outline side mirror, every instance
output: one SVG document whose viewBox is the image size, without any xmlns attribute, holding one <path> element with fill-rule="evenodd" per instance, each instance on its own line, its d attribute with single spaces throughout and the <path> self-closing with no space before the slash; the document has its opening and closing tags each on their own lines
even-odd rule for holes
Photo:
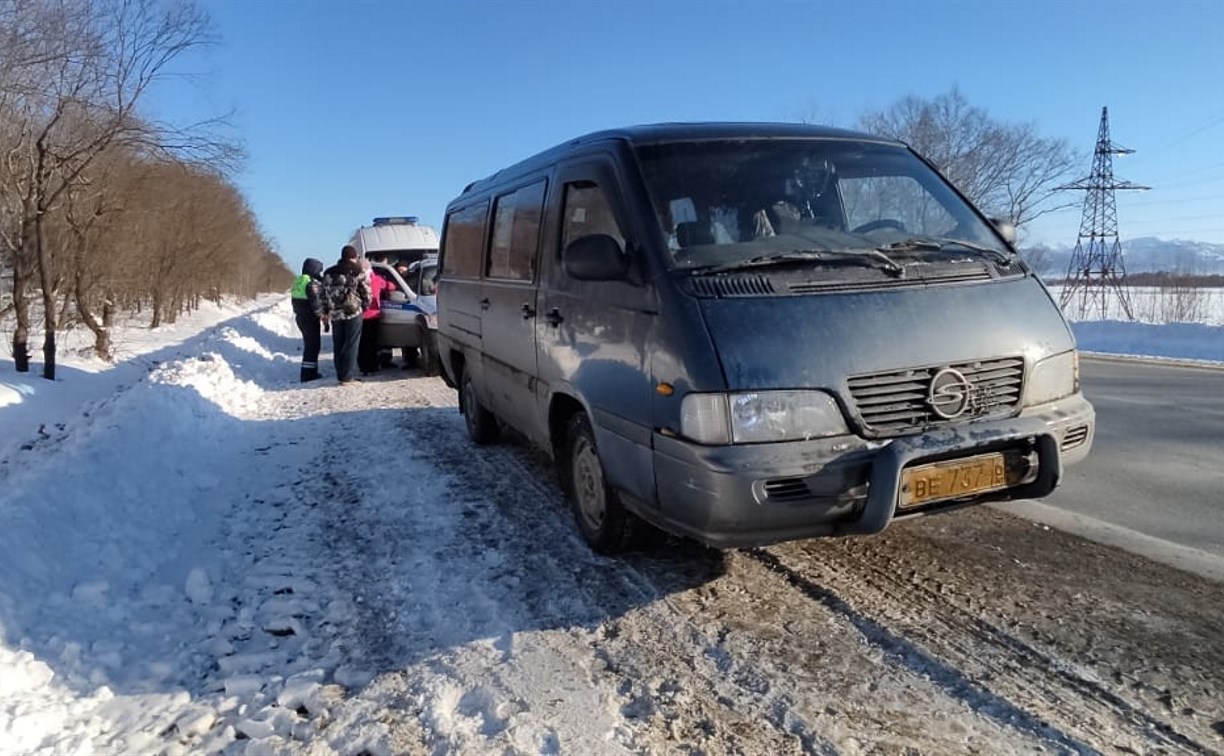
<svg viewBox="0 0 1224 756">
<path fill-rule="evenodd" d="M 626 279 L 629 269 L 628 258 L 617 241 L 613 237 L 603 234 L 593 234 L 578 238 L 565 247 L 562 256 L 563 266 L 567 274 L 578 280 L 607 281 Z"/>
<path fill-rule="evenodd" d="M 408 297 L 404 292 L 396 290 L 397 291 L 390 291 L 387 296 L 389 301 L 395 303 L 402 303 L 408 301 Z"/>
<path fill-rule="evenodd" d="M 1008 244 L 1014 245 L 1016 240 L 1016 229 L 1015 225 L 1006 219 L 998 218 L 990 218 L 989 220 L 996 229 Z"/>
</svg>

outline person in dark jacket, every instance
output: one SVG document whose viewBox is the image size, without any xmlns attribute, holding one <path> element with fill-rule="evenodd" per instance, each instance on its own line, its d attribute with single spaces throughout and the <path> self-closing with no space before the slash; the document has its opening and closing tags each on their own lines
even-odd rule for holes
<svg viewBox="0 0 1224 756">
<path fill-rule="evenodd" d="M 352 245 L 344 245 L 339 262 L 323 272 L 322 283 L 322 297 L 323 313 L 330 321 L 332 328 L 333 347 L 337 376 L 341 385 L 350 385 L 357 381 L 357 361 L 362 325 L 362 313 L 370 306 L 372 295 L 369 279 L 359 263 L 357 250 Z"/>
<path fill-rule="evenodd" d="M 302 265 L 302 273 L 295 280 L 292 288 L 291 297 L 295 320 L 303 339 L 303 351 L 301 364 L 300 381 L 304 383 L 321 377 L 318 367 L 318 360 L 321 344 L 321 325 L 325 325 L 322 301 L 321 275 L 323 271 L 323 264 L 319 259 L 307 258 Z"/>
</svg>

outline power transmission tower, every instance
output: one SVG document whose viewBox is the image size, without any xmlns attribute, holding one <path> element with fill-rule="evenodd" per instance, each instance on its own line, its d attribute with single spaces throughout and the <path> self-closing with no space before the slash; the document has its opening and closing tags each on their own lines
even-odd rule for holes
<svg viewBox="0 0 1224 756">
<path fill-rule="evenodd" d="M 1151 188 L 1113 178 L 1112 155 L 1131 154 L 1133 150 L 1114 145 L 1110 138 L 1107 108 L 1103 106 L 1091 175 L 1056 189 L 1086 189 L 1081 225 L 1060 298 L 1063 311 L 1083 319 L 1095 311 L 1101 320 L 1108 317 L 1110 300 L 1116 301 L 1130 321 L 1134 319 L 1129 295 L 1125 287 L 1126 275 L 1124 258 L 1118 235 L 1115 190 L 1122 189 L 1145 190 Z M 1072 311 L 1067 308 L 1074 303 L 1076 307 Z"/>
</svg>

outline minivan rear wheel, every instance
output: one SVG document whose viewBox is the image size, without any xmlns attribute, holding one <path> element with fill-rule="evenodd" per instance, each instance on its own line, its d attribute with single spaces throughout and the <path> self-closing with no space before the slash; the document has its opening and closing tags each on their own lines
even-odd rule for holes
<svg viewBox="0 0 1224 756">
<path fill-rule="evenodd" d="M 606 483 L 592 428 L 586 415 L 578 412 L 570 420 L 567 431 L 565 482 L 568 496 L 581 534 L 595 551 L 606 554 L 616 553 L 627 549 L 632 541 L 634 517 L 622 507 L 617 492 Z"/>
<path fill-rule="evenodd" d="M 495 416 L 481 404 L 477 396 L 473 380 L 469 372 L 464 371 L 462 381 L 462 389 L 460 393 L 461 407 L 468 433 L 473 442 L 479 445 L 490 444 L 498 438 L 500 428 Z"/>
</svg>

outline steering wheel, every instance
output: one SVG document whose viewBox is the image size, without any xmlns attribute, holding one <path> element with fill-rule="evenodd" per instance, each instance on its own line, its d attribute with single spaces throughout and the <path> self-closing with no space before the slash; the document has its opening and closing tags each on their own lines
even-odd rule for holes
<svg viewBox="0 0 1224 756">
<path fill-rule="evenodd" d="M 864 233 L 884 228 L 891 228 L 902 232 L 906 232 L 906 228 L 902 222 L 898 220 L 890 218 L 883 218 L 865 223 L 852 229 L 852 233 Z"/>
</svg>

